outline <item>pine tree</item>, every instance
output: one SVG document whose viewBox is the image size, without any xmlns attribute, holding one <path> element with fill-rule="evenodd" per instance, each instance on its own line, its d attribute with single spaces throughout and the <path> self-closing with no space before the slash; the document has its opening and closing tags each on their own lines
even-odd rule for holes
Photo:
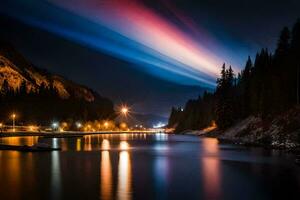
<svg viewBox="0 0 300 200">
<path fill-rule="evenodd" d="M 300 25 L 300 20 L 299 18 L 293 27 L 291 42 L 291 52 L 292 68 L 291 80 L 292 84 L 291 88 L 292 94 L 295 94 L 291 96 L 293 104 L 294 103 L 298 103 L 299 105 L 300 95 L 300 74 L 299 76 L 300 70 Z"/>
<path fill-rule="evenodd" d="M 284 27 L 280 34 L 279 41 L 278 39 L 277 47 L 275 51 L 275 55 L 276 59 L 283 57 L 286 57 L 288 55 L 290 47 L 290 29 L 289 31 L 288 27 Z"/>
<path fill-rule="evenodd" d="M 221 72 L 221 78 L 217 79 L 216 100 L 216 122 L 219 128 L 221 129 L 225 129 L 229 127 L 233 124 L 234 120 L 234 103 L 233 99 L 234 83 L 235 78 L 234 73 L 231 67 L 231 65 L 227 70 L 225 64 L 223 64 Z"/>
</svg>

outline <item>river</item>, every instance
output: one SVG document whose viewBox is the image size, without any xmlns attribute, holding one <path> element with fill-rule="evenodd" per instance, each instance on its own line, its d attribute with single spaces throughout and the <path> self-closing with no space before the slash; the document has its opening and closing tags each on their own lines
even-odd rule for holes
<svg viewBox="0 0 300 200">
<path fill-rule="evenodd" d="M 55 147 L 61 147 L 63 151 L 29 153 L 13 151 L 0 151 L 0 199 L 6 200 L 25 199 L 100 199 L 107 200 L 118 199 L 122 200 L 145 199 L 166 199 L 179 200 L 202 199 L 206 200 L 221 199 L 229 200 L 234 199 L 252 200 L 257 199 L 299 199 L 300 189 L 300 167 L 294 164 L 294 156 L 275 150 L 265 150 L 261 148 L 250 148 L 227 144 L 221 144 L 214 138 L 201 138 L 193 136 L 173 135 L 158 133 L 156 134 L 103 134 L 87 136 L 80 138 L 64 138 L 56 139 L 37 137 L 20 137 L 0 138 L 0 143 L 20 145 L 24 144 L 31 145 L 38 142 L 47 143 Z"/>
</svg>

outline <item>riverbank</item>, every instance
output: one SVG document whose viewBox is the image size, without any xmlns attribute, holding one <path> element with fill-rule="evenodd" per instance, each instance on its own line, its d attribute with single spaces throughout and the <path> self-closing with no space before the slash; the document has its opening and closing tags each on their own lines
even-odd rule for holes
<svg viewBox="0 0 300 200">
<path fill-rule="evenodd" d="M 227 142 L 244 145 L 253 146 L 258 146 L 266 148 L 278 149 L 282 149 L 286 150 L 300 153 L 300 114 L 299 109 L 293 109 L 289 111 L 280 115 L 276 116 L 271 119 L 262 119 L 258 117 L 251 116 L 237 123 L 233 126 L 223 131 L 215 129 L 210 131 L 187 131 L 182 134 L 185 134 L 199 136 L 212 137 L 216 138 L 223 142 Z"/>
<path fill-rule="evenodd" d="M 300 146 L 298 145 L 293 145 L 289 146 L 288 144 L 287 146 L 280 144 L 282 145 L 275 145 L 263 142 L 257 139 L 251 140 L 247 140 L 244 138 L 236 137 L 232 137 L 225 134 L 223 134 L 227 131 L 224 132 L 217 130 L 212 131 L 207 133 L 203 133 L 203 131 L 199 131 L 194 130 L 190 131 L 186 131 L 181 133 L 180 134 L 193 136 L 207 138 L 216 138 L 221 143 L 233 144 L 238 145 L 252 147 L 261 147 L 267 149 L 281 150 L 298 155 L 300 155 Z"/>
</svg>

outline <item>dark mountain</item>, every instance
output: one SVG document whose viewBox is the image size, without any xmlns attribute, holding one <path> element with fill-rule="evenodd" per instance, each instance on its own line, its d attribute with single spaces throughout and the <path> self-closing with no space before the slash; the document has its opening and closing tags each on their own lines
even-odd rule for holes
<svg viewBox="0 0 300 200">
<path fill-rule="evenodd" d="M 0 42 L 0 68 L 1 110 L 0 119 L 5 120 L 10 112 L 18 112 L 24 122 L 41 120 L 42 123 L 54 119 L 74 119 L 90 120 L 102 118 L 113 117 L 114 113 L 113 108 L 113 103 L 108 99 L 101 96 L 92 90 L 82 85 L 77 84 L 60 76 L 39 68 L 35 66 L 28 61 L 9 44 L 4 42 Z"/>
</svg>

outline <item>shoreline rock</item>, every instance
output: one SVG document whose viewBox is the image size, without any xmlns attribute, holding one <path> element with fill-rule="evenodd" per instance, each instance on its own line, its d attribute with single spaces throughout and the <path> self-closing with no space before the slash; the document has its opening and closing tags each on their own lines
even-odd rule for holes
<svg viewBox="0 0 300 200">
<path fill-rule="evenodd" d="M 218 139 L 223 142 L 228 142 L 241 145 L 254 146 L 258 146 L 266 148 L 279 149 L 300 153 L 300 108 L 296 107 L 286 112 L 268 119 L 263 119 L 259 117 L 251 116 L 245 119 L 238 122 L 233 126 L 224 131 L 216 129 L 209 131 L 205 132 L 200 130 L 197 131 L 193 130 L 185 131 L 184 134 L 188 135 L 192 135 L 210 137 L 214 137 Z"/>
</svg>

